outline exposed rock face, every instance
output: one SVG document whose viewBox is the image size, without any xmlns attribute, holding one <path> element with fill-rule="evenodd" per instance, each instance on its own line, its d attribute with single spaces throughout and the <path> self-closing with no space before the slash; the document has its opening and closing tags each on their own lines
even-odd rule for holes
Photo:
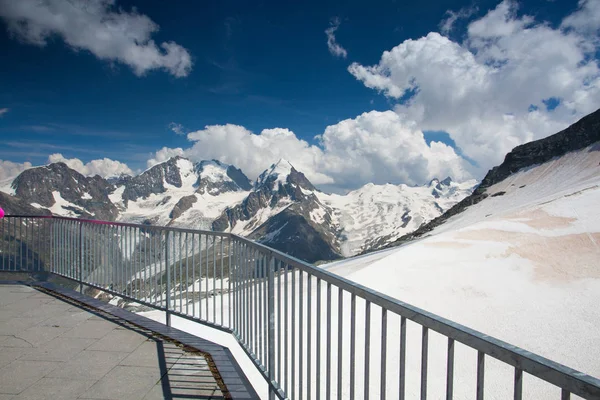
<svg viewBox="0 0 600 400">
<path fill-rule="evenodd" d="M 165 183 L 179 188 L 182 186 L 182 182 L 177 162 L 182 157 L 173 157 L 166 162 L 156 165 L 139 175 L 129 179 L 125 179 L 125 189 L 122 196 L 125 206 L 129 200 L 135 201 L 140 198 L 146 198 L 152 194 L 158 194 L 166 192 Z"/>
<path fill-rule="evenodd" d="M 254 184 L 254 188 L 240 204 L 225 211 L 212 225 L 213 229 L 221 231 L 231 229 L 305 261 L 331 260 L 340 257 L 339 243 L 336 230 L 327 211 L 323 212 L 325 216 L 322 221 L 316 222 L 310 217 L 310 213 L 316 209 L 326 209 L 314 194 L 315 188 L 305 176 L 285 160 L 281 160 L 262 173 Z"/>
<path fill-rule="evenodd" d="M 171 212 L 169 216 L 172 220 L 178 218 L 182 214 L 190 208 L 191 208 L 193 204 L 197 202 L 197 198 L 194 194 L 182 197 L 177 203 Z"/>
<path fill-rule="evenodd" d="M 463 211 L 468 207 L 478 203 L 494 193 L 486 193 L 488 188 L 524 168 L 544 163 L 556 157 L 562 156 L 569 152 L 582 149 L 600 141 L 600 109 L 583 118 L 567 128 L 551 136 L 515 147 L 512 151 L 507 154 L 502 164 L 491 169 L 474 192 L 440 216 L 423 225 L 413 232 L 403 236 L 387 247 L 393 247 L 420 237 L 431 231 L 436 227 L 442 224 L 449 218 Z M 376 249 L 372 248 L 368 252 Z"/>
<path fill-rule="evenodd" d="M 44 208 L 37 208 L 32 206 L 27 202 L 17 197 L 9 195 L 0 191 L 0 206 L 4 211 L 6 215 L 19 215 L 30 216 L 47 215 L 51 215 L 50 211 Z"/>
<path fill-rule="evenodd" d="M 55 163 L 47 166 L 29 169 L 20 174 L 12 183 L 16 196 L 29 204 L 38 204 L 46 208 L 54 206 L 57 200 L 54 193 L 58 193 L 62 199 L 70 204 L 62 207 L 79 217 L 114 221 L 118 215 L 118 210 L 107 197 L 112 187 L 107 181 L 99 176 L 89 178 L 71 169 L 65 163 Z"/>
</svg>

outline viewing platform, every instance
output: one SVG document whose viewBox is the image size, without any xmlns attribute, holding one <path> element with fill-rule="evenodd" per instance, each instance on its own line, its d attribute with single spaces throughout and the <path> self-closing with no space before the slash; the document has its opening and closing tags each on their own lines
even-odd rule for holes
<svg viewBox="0 0 600 400">
<path fill-rule="evenodd" d="M 234 398 L 258 398 L 252 390 L 246 391 L 239 374 L 239 368 L 231 358 L 224 355 L 223 348 L 174 329 L 90 298 L 77 301 L 78 293 L 42 282 L 19 283 L 2 280 L 12 274 L 0 273 L 0 399 L 223 399 L 232 397 L 211 354 L 189 346 L 189 342 L 205 349 L 213 350 L 223 371 L 232 372 L 225 377 L 234 384 Z"/>
</svg>

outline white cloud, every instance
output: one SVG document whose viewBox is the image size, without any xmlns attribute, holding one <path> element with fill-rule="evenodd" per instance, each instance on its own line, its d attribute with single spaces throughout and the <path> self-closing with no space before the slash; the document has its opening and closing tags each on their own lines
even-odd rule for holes
<svg viewBox="0 0 600 400">
<path fill-rule="evenodd" d="M 111 177 L 118 176 L 122 174 L 128 174 L 132 175 L 133 171 L 124 163 L 106 158 L 102 159 L 93 160 L 85 164 L 82 160 L 76 158 L 68 159 L 59 153 L 49 155 L 48 159 L 48 163 L 62 162 L 71 168 L 86 176 L 90 176 L 99 175 L 103 177 Z"/>
<path fill-rule="evenodd" d="M 184 135 L 186 134 L 185 129 L 185 127 L 181 124 L 173 122 L 171 122 L 168 126 L 168 128 L 176 134 L 179 135 Z"/>
<path fill-rule="evenodd" d="M 163 69 L 177 77 L 187 76 L 192 68 L 191 56 L 185 48 L 171 41 L 158 44 L 150 37 L 160 29 L 158 25 L 145 15 L 139 13 L 134 9 L 129 13 L 115 6 L 115 0 L 72 0 L 68 1 L 60 0 L 0 0 L 0 17 L 6 21 L 9 32 L 22 41 L 40 46 L 45 46 L 49 38 L 54 35 L 61 37 L 74 50 L 88 50 L 98 58 L 104 60 L 121 62 L 131 67 L 136 75 L 140 76 L 153 69 Z"/>
<path fill-rule="evenodd" d="M 572 28 L 580 32 L 594 35 L 600 28 L 600 1 L 596 0 L 580 0 L 578 3 L 578 10 L 565 18 L 562 22 L 561 26 L 564 28 Z"/>
<path fill-rule="evenodd" d="M 346 58 L 347 56 L 347 52 L 342 46 L 338 44 L 335 37 L 335 33 L 339 27 L 341 22 L 338 17 L 334 17 L 330 22 L 330 27 L 325 30 L 327 38 L 327 43 L 329 51 L 332 55 L 339 57 Z"/>
<path fill-rule="evenodd" d="M 32 167 L 31 162 L 17 163 L 10 161 L 4 160 L 0 160 L 0 180 L 4 180 L 9 178 L 13 178 L 20 174 L 23 171 L 27 169 Z"/>
<path fill-rule="evenodd" d="M 341 191 L 355 188 L 370 182 L 381 184 L 389 182 L 394 183 L 422 184 L 434 177 L 444 177 L 450 175 L 458 180 L 470 177 L 467 163 L 455 153 L 451 147 L 439 142 L 427 144 L 421 131 L 392 111 L 382 112 L 372 111 L 327 127 L 322 135 L 317 136 L 317 146 L 300 139 L 290 130 L 281 128 L 265 129 L 257 135 L 241 126 L 231 124 L 206 126 L 205 129 L 188 134 L 188 138 L 193 144 L 189 149 L 160 149 L 148 163 L 148 167 L 174 156 L 185 156 L 196 161 L 214 158 L 241 168 L 252 180 L 271 164 L 281 158 L 287 159 L 316 185 L 328 189 Z"/>
<path fill-rule="evenodd" d="M 3 117 L 5 113 L 6 114 L 9 110 L 9 108 L 0 108 L 0 117 Z"/>
<path fill-rule="evenodd" d="M 580 10 L 564 19 L 563 27 L 553 28 L 548 23 L 537 23 L 532 16 L 518 16 L 516 3 L 504 1 L 481 18 L 469 24 L 465 41 L 460 44 L 433 32 L 417 40 L 406 40 L 391 50 L 384 52 L 379 63 L 373 66 L 364 66 L 354 62 L 348 70 L 366 86 L 378 90 L 388 97 L 400 100 L 394 110 L 406 120 L 413 121 L 420 130 L 446 130 L 466 156 L 476 161 L 482 168 L 476 173 L 480 177 L 489 168 L 501 162 L 507 152 L 517 145 L 555 133 L 597 108 L 600 103 L 600 71 L 596 57 L 598 35 L 580 34 L 578 30 L 564 27 L 589 26 L 580 17 L 574 18 L 592 6 L 590 2 L 580 2 Z M 552 97 L 560 99 L 560 104 L 553 110 L 547 110 L 544 101 Z"/>
<path fill-rule="evenodd" d="M 461 19 L 466 19 L 472 16 L 477 11 L 477 7 L 472 6 L 470 7 L 465 7 L 456 12 L 451 10 L 446 11 L 446 18 L 440 22 L 439 26 L 441 33 L 447 36 L 453 30 L 455 22 Z"/>
<path fill-rule="evenodd" d="M 154 154 L 152 158 L 147 161 L 147 167 L 149 168 L 153 166 L 162 162 L 166 161 L 171 158 L 177 156 L 186 157 L 184 150 L 181 148 L 170 148 L 164 147 L 159 150 Z"/>
</svg>

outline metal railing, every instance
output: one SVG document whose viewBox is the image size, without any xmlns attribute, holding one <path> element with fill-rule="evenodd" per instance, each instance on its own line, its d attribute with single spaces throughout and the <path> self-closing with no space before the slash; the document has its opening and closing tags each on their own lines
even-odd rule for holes
<svg viewBox="0 0 600 400">
<path fill-rule="evenodd" d="M 188 229 L 52 217 L 9 216 L 0 221 L 0 268 L 4 271 L 46 271 L 72 280 L 76 284 L 112 294 L 126 301 L 166 312 L 166 323 L 170 325 L 172 314 L 232 333 L 269 384 L 269 397 L 298 399 L 311 398 L 417 398 L 426 399 L 432 389 L 434 398 L 523 398 L 524 376 L 532 387 L 541 386 L 532 376 L 546 382 L 547 392 L 568 400 L 572 394 L 589 399 L 600 399 L 600 380 L 395 299 L 257 243 L 232 234 Z M 493 390 L 487 390 L 486 382 L 492 382 Z"/>
</svg>

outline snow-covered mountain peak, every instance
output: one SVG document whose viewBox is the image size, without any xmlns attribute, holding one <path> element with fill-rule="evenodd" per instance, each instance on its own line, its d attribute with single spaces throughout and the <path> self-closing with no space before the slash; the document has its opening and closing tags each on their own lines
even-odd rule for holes
<svg viewBox="0 0 600 400">
<path fill-rule="evenodd" d="M 229 165 L 222 163 L 217 160 L 203 160 L 196 164 L 196 169 L 198 173 L 200 179 L 204 179 L 208 180 L 212 182 L 218 182 L 231 181 L 231 178 L 227 174 L 227 170 Z"/>
</svg>

